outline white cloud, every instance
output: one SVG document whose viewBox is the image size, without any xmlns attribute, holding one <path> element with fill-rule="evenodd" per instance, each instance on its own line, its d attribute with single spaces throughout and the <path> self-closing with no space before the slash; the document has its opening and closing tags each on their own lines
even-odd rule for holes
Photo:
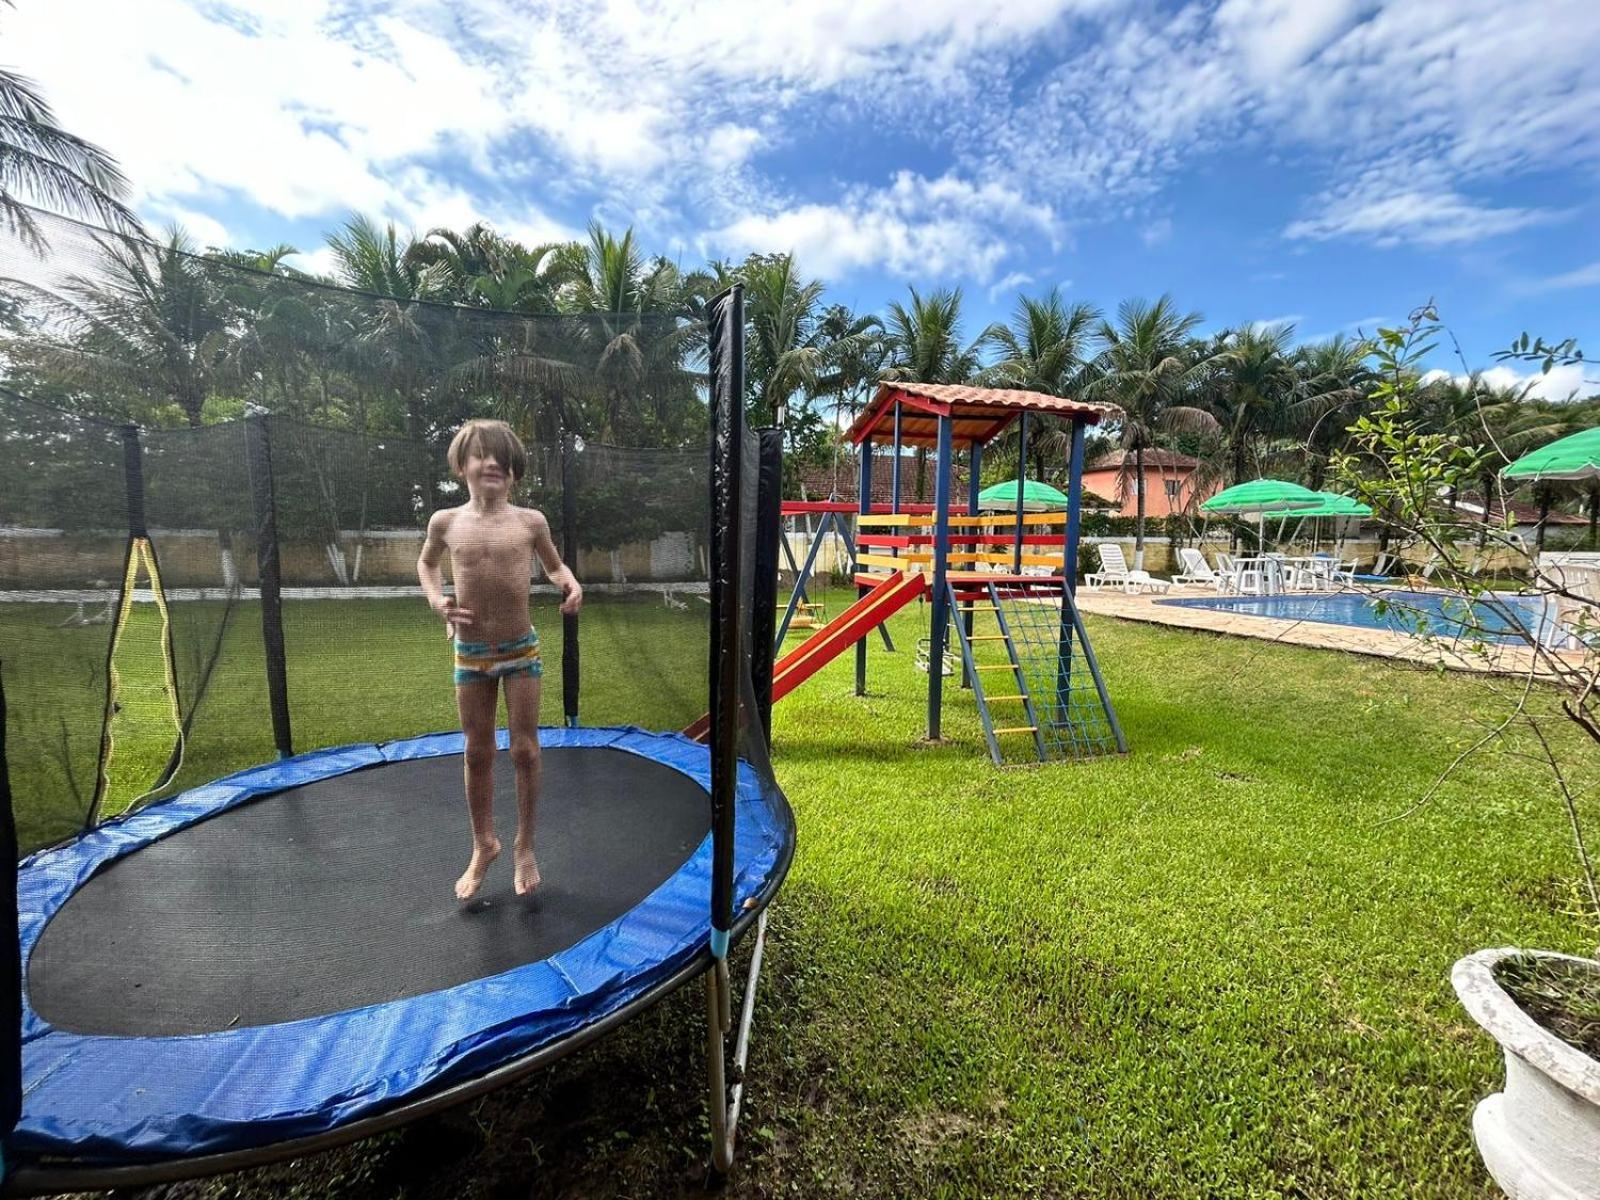
<svg viewBox="0 0 1600 1200">
<path fill-rule="evenodd" d="M 1014 271 L 1007 274 L 995 282 L 988 290 L 988 298 L 991 303 L 997 302 L 1001 295 L 1019 288 L 1023 285 L 1033 281 L 1033 275 L 1020 271 Z"/>
<path fill-rule="evenodd" d="M 233 239 L 226 227 L 219 221 L 207 214 L 177 206 L 162 206 L 156 213 L 163 224 L 177 224 L 200 248 L 224 248 L 232 246 Z"/>
<path fill-rule="evenodd" d="M 1595 367 L 1584 364 L 1557 365 L 1547 375 L 1536 370 L 1521 371 L 1511 365 L 1501 364 L 1479 371 L 1478 379 L 1496 389 L 1510 389 L 1534 398 L 1558 402 L 1600 394 L 1600 375 Z M 1432 370 L 1421 376 L 1424 383 L 1446 378 L 1465 384 L 1468 376 L 1440 370 Z"/>
<path fill-rule="evenodd" d="M 1281 327 L 1296 327 L 1305 319 L 1304 314 L 1288 314 L 1253 321 L 1250 327 L 1256 334 L 1277 329 Z"/>
<path fill-rule="evenodd" d="M 739 218 L 708 235 L 710 247 L 727 252 L 794 252 L 806 272 L 836 277 L 866 267 L 876 267 L 903 278 L 930 279 L 964 274 L 986 283 L 1013 247 L 1003 231 L 1018 229 L 1049 233 L 1056 227 L 1050 208 L 1031 204 L 999 182 L 976 184 L 948 175 L 933 179 L 900 171 L 886 188 L 851 190 L 839 204 L 808 203 Z"/>
<path fill-rule="evenodd" d="M 1586 266 L 1540 281 L 1534 290 L 1557 290 L 1592 287 L 1600 285 L 1600 260 Z"/>
<path fill-rule="evenodd" d="M 1316 214 L 1293 221 L 1284 231 L 1286 238 L 1320 240 L 1354 237 L 1383 247 L 1408 243 L 1436 246 L 1478 241 L 1559 219 L 1563 214 L 1548 210 L 1482 205 L 1454 192 L 1403 190 L 1374 196 L 1358 188 L 1341 195 L 1323 198 Z"/>
<path fill-rule="evenodd" d="M 1162 217 L 1151 222 L 1140 231 L 1140 236 L 1143 243 L 1147 248 L 1153 248 L 1169 241 L 1173 231 L 1173 223 L 1169 217 Z"/>
<path fill-rule="evenodd" d="M 723 169 L 740 165 L 752 155 L 761 144 L 762 138 L 760 131 L 751 127 L 727 122 L 711 130 L 706 142 L 704 153 L 709 164 L 716 168 Z"/>
<path fill-rule="evenodd" d="M 777 0 L 757 6 L 741 0 L 560 0 L 535 8 L 514 0 L 80 0 L 35 0 L 0 12 L 8 59 L 39 79 L 66 125 L 121 157 L 144 212 L 215 213 L 240 196 L 290 221 L 366 210 L 418 225 L 490 217 L 538 230 L 580 225 L 589 211 L 642 227 L 658 246 L 787 237 L 842 269 L 913 262 L 1001 274 L 1025 240 L 1060 246 L 1068 229 L 1113 217 L 1143 223 L 1147 245 L 1171 235 L 1169 220 L 1146 210 L 1178 171 L 1214 149 L 1282 155 L 1314 198 L 1284 233 L 1292 239 L 1457 246 L 1566 216 L 1539 206 L 1481 200 L 1487 186 L 1545 171 L 1587 174 L 1600 166 L 1600 13 L 1586 0 L 1174 0 L 1163 10 L 1129 0 Z M 843 158 L 797 167 L 780 152 L 797 143 L 810 155 L 837 131 Z M 886 155 L 868 162 L 884 185 L 863 187 L 861 141 Z M 913 173 L 894 149 L 910 140 L 926 150 Z"/>
<path fill-rule="evenodd" d="M 1300 67 L 1337 34 L 1348 28 L 1368 5 L 1362 0 L 1224 0 L 1216 12 L 1215 23 L 1238 45 L 1253 77 L 1269 80 L 1288 70 Z"/>
<path fill-rule="evenodd" d="M 319 276 L 335 276 L 337 272 L 337 263 L 332 248 L 326 245 L 321 245 L 312 250 L 299 252 L 289 260 L 289 265 L 308 273 Z"/>
</svg>

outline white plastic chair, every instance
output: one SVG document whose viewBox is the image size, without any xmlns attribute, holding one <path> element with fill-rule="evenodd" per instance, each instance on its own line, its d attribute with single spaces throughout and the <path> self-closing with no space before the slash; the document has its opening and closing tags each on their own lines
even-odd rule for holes
<svg viewBox="0 0 1600 1200">
<path fill-rule="evenodd" d="M 1254 558 L 1235 561 L 1232 579 L 1232 590 L 1241 595 L 1251 595 L 1260 596 L 1268 593 L 1268 564 L 1264 558 Z"/>
<path fill-rule="evenodd" d="M 1225 594 L 1239 591 L 1237 585 L 1239 570 L 1234 558 L 1228 553 L 1217 553 L 1216 586 L 1219 594 Z"/>
</svg>

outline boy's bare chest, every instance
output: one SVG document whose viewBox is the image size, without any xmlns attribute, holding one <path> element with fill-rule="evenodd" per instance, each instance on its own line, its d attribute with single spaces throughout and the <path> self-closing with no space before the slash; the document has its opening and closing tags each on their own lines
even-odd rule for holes
<svg viewBox="0 0 1600 1200">
<path fill-rule="evenodd" d="M 520 571 L 525 574 L 531 569 L 532 545 L 526 528 L 522 522 L 473 522 L 456 525 L 446 539 L 454 572 L 477 572 Z"/>
</svg>

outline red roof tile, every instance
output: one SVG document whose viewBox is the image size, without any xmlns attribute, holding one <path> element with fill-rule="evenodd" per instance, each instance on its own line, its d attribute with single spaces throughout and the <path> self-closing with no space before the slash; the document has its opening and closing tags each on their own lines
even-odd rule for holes
<svg viewBox="0 0 1600 1200">
<path fill-rule="evenodd" d="M 1076 417 L 1093 425 L 1116 414 L 1115 406 L 1078 401 L 1025 390 L 984 388 L 955 384 L 932 384 L 898 380 L 882 382 L 873 403 L 861 413 L 846 434 L 857 445 L 868 437 L 883 443 L 893 437 L 895 402 L 901 403 L 901 440 L 904 445 L 935 445 L 939 419 L 947 414 L 952 422 L 952 440 L 958 445 L 984 444 L 993 439 L 1023 412 L 1038 412 L 1061 417 Z"/>
</svg>

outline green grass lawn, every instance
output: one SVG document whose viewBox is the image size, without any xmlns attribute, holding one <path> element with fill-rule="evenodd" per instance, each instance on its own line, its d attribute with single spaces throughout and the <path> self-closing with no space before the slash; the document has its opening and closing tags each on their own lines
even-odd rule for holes
<svg viewBox="0 0 1600 1200">
<path fill-rule="evenodd" d="M 1088 624 L 1132 753 L 1076 765 L 998 770 L 989 765 L 969 696 L 948 687 L 942 745 L 922 744 L 926 681 L 909 654 L 926 616 L 914 607 L 895 619 L 896 656 L 872 642 L 870 696 L 854 698 L 850 656 L 836 661 L 777 708 L 774 762 L 797 815 L 801 843 L 788 885 L 774 907 L 739 1161 L 726 1193 L 737 1196 L 1486 1197 L 1497 1195 L 1470 1145 L 1470 1110 L 1499 1080 L 1498 1052 L 1456 1006 L 1446 976 L 1461 953 L 1507 942 L 1584 952 L 1594 936 L 1575 915 L 1575 868 L 1549 781 L 1514 745 L 1477 754 L 1420 811 L 1395 822 L 1505 702 L 1474 677 L 1439 675 L 1370 659 L 1102 620 Z M 470 1108 L 352 1148 L 183 1191 L 186 1196 L 535 1197 L 700 1195 L 706 1184 L 701 995 L 695 987 L 536 1079 Z M 402 733 L 449 726 L 448 696 L 426 622 L 376 607 L 353 624 L 294 632 L 330 653 L 346 632 L 361 645 L 360 678 L 376 690 L 404 678 L 391 699 L 329 702 L 319 721 L 356 730 L 396 720 Z M 606 651 L 589 654 L 597 711 L 660 702 L 621 673 L 604 683 Z M 680 619 L 659 606 L 615 606 L 616 630 L 658 635 Z M 1594 796 L 1600 772 L 1584 761 L 1574 770 L 1580 794 Z M 701 670 L 698 643 L 681 670 Z"/>
</svg>

